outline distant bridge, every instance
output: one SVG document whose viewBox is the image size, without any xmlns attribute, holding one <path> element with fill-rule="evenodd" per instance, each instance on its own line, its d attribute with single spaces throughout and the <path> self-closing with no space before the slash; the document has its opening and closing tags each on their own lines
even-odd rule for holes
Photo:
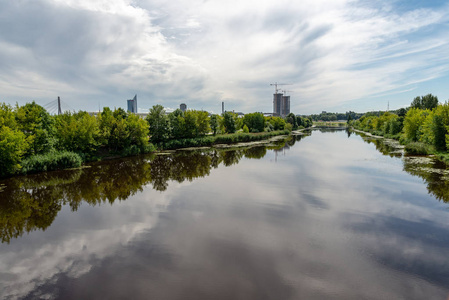
<svg viewBox="0 0 449 300">
<path fill-rule="evenodd" d="M 57 114 L 59 115 L 65 113 L 63 112 L 76 111 L 71 106 L 61 100 L 59 96 L 58 97 L 58 98 L 48 103 L 43 106 L 47 111 L 49 113 L 54 115 Z"/>
</svg>

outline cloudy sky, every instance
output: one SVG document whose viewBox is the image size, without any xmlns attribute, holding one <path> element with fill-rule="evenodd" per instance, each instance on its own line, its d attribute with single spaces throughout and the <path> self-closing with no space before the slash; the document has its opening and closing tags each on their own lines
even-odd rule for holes
<svg viewBox="0 0 449 300">
<path fill-rule="evenodd" d="M 271 113 L 274 88 L 270 83 L 284 83 L 290 85 L 278 86 L 291 94 L 291 111 L 298 114 L 318 113 L 323 110 L 344 112 L 350 110 L 361 112 L 369 110 L 387 109 L 388 102 L 391 109 L 407 106 L 415 96 L 433 93 L 443 102 L 449 99 L 449 3 L 445 0 L 421 1 L 369 0 L 307 0 L 299 1 L 277 0 L 173 0 L 18 0 L 0 2 L 0 102 L 23 104 L 33 100 L 42 105 L 52 102 L 59 96 L 70 109 L 95 111 L 104 106 L 126 108 L 126 100 L 137 94 L 139 111 L 144 111 L 158 103 L 169 109 L 176 108 L 184 101 L 190 109 L 202 109 L 217 113 L 221 112 L 221 102 L 225 101 L 225 109 L 246 112 L 262 111 Z"/>
</svg>

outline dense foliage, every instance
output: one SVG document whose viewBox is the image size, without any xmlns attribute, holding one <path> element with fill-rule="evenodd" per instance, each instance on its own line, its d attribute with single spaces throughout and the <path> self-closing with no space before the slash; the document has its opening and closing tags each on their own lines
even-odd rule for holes
<svg viewBox="0 0 449 300">
<path fill-rule="evenodd" d="M 79 167 L 82 161 L 91 160 L 99 156 L 112 154 L 127 155 L 142 153 L 154 150 L 148 140 L 149 132 L 148 125 L 146 121 L 133 114 L 129 114 L 120 108 L 113 111 L 106 107 L 101 115 L 96 117 L 82 111 L 75 113 L 68 112 L 61 115 L 52 116 L 41 106 L 34 102 L 13 107 L 4 103 L 0 104 L 0 177 L 5 177 L 21 173 L 31 173 L 66 168 Z"/>
<path fill-rule="evenodd" d="M 184 112 L 179 109 L 167 114 L 161 105 L 156 105 L 151 108 L 146 120 L 149 126 L 150 140 L 161 148 L 166 149 L 172 149 L 185 147 L 204 146 L 208 146 L 217 143 L 221 143 L 220 139 L 227 139 L 224 143 L 243 142 L 251 140 L 258 140 L 272 135 L 263 134 L 259 135 L 245 135 L 242 133 L 267 133 L 275 131 L 279 134 L 279 131 L 310 127 L 313 122 L 308 118 L 302 118 L 293 114 L 289 114 L 286 119 L 279 117 L 266 117 L 261 113 L 258 112 L 245 114 L 242 118 L 232 112 L 226 112 L 221 116 L 215 114 L 209 115 L 206 111 L 189 110 Z"/>
<path fill-rule="evenodd" d="M 332 113 L 324 111 L 320 114 L 313 114 L 309 117 L 314 121 L 327 121 L 348 120 L 348 119 L 352 120 L 359 119 L 362 115 L 363 117 L 363 113 L 356 113 L 352 111 L 347 112 L 343 113 Z"/>
<path fill-rule="evenodd" d="M 406 151 L 411 154 L 447 153 L 449 149 L 449 105 L 447 102 L 443 104 L 438 104 L 438 98 L 429 93 L 428 95 L 415 98 L 408 109 L 399 109 L 396 113 L 386 112 L 378 116 L 366 114 L 358 120 L 350 122 L 355 128 L 378 135 L 397 139 L 406 145 Z"/>
<path fill-rule="evenodd" d="M 33 102 L 20 106 L 12 107 L 6 104 L 0 104 L 0 177 L 66 168 L 78 167 L 82 161 L 89 161 L 112 155 L 125 156 L 154 151 L 153 143 L 162 149 L 170 149 L 197 146 L 209 146 L 216 143 L 230 143 L 260 140 L 273 135 L 287 133 L 293 129 L 311 126 L 311 120 L 290 114 L 286 119 L 279 117 L 264 117 L 262 113 L 249 113 L 242 118 L 231 112 L 225 112 L 222 116 L 212 115 L 205 111 L 189 110 L 184 112 L 179 109 L 167 114 L 161 105 L 152 106 L 145 120 L 134 114 L 129 114 L 121 108 L 112 110 L 106 106 L 102 113 L 96 116 L 83 111 L 75 112 L 67 112 L 60 115 L 51 115 L 41 106 Z"/>
</svg>

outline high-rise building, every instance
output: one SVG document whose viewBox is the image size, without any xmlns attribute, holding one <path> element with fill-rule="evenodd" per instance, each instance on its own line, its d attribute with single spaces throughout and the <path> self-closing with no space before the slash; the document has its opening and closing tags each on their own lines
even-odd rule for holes
<svg viewBox="0 0 449 300">
<path fill-rule="evenodd" d="M 290 112 L 290 96 L 283 96 L 282 98 L 281 107 L 281 111 L 280 115 L 284 117 L 285 116 L 287 116 Z"/>
<path fill-rule="evenodd" d="M 137 95 L 135 95 L 135 97 L 133 99 L 127 100 L 128 109 L 127 111 L 132 113 L 136 113 L 138 112 L 137 109 Z"/>
<path fill-rule="evenodd" d="M 180 110 L 184 112 L 187 110 L 187 105 L 185 103 L 181 103 L 180 106 Z"/>
<path fill-rule="evenodd" d="M 275 93 L 277 94 L 273 94 L 273 115 L 281 115 L 281 109 L 282 105 L 281 105 L 283 97 L 283 94 L 281 93 Z"/>
</svg>

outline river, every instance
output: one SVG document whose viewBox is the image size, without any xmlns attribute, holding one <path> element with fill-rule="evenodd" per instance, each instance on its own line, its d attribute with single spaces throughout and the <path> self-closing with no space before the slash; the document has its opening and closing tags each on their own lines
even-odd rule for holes
<svg viewBox="0 0 449 300">
<path fill-rule="evenodd" d="M 0 297 L 5 299 L 299 299 L 447 299 L 449 294 L 449 174 L 445 167 L 429 158 L 404 156 L 397 145 L 381 143 L 375 139 L 340 131 L 315 130 L 308 136 L 299 136 L 267 146 L 211 151 L 202 150 L 151 155 L 94 163 L 83 169 L 44 173 L 0 181 Z"/>
</svg>

